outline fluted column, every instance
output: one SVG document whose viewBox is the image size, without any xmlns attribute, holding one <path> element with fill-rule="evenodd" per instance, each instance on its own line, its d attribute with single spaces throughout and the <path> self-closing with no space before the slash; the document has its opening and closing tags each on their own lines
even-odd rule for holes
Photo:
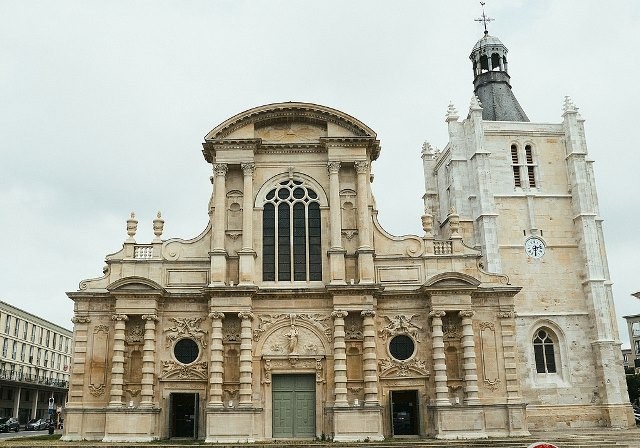
<svg viewBox="0 0 640 448">
<path fill-rule="evenodd" d="M 333 284 L 345 284 L 345 261 L 344 259 L 345 251 L 342 245 L 342 239 L 341 232 L 342 226 L 341 213 L 340 190 L 339 177 L 340 165 L 340 161 L 330 161 L 327 165 L 329 174 L 330 224 L 330 247 L 329 251 L 330 269 L 331 276 L 330 281 Z"/>
<path fill-rule="evenodd" d="M 364 284 L 373 283 L 374 279 L 373 258 L 373 251 L 371 247 L 370 229 L 369 198 L 369 162 L 365 161 L 358 161 L 354 163 L 357 174 L 357 218 L 359 243 L 359 247 L 357 251 L 358 257 L 358 261 L 359 283 Z"/>
<path fill-rule="evenodd" d="M 242 312 L 237 315 L 241 320 L 241 330 L 240 361 L 240 379 L 239 402 L 239 407 L 248 407 L 252 405 L 252 322 L 254 315 L 249 312 Z"/>
<path fill-rule="evenodd" d="M 156 341 L 156 322 L 159 318 L 154 314 L 142 315 L 142 317 L 145 322 L 144 339 L 143 352 L 142 381 L 141 400 L 140 407 L 145 407 L 150 408 L 154 406 L 154 388 L 156 367 L 155 363 Z"/>
<path fill-rule="evenodd" d="M 113 352 L 112 361 L 110 398 L 109 407 L 123 407 L 123 392 L 124 370 L 125 333 L 126 323 L 129 317 L 125 314 L 116 314 L 111 317 L 115 322 L 115 326 Z"/>
<path fill-rule="evenodd" d="M 344 322 L 344 318 L 348 315 L 347 311 L 333 311 L 331 315 L 334 319 L 334 371 L 335 393 L 335 406 L 340 407 L 348 406 L 347 395 L 347 377 L 346 354 L 346 350 Z"/>
<path fill-rule="evenodd" d="M 462 336 L 463 358 L 463 362 L 466 404 L 479 404 L 478 389 L 478 383 L 477 366 L 475 352 L 475 346 L 472 319 L 474 312 L 470 310 L 464 310 L 459 312 L 462 322 Z"/>
<path fill-rule="evenodd" d="M 450 405 L 447 381 L 447 377 L 444 347 L 444 342 L 442 326 L 442 318 L 447 314 L 443 311 L 432 311 L 429 315 L 432 319 L 432 348 L 433 354 L 435 387 L 436 391 L 436 399 L 435 401 L 437 405 Z"/>
<path fill-rule="evenodd" d="M 225 284 L 226 270 L 225 230 L 226 205 L 226 176 L 228 169 L 227 164 L 221 163 L 213 163 L 214 175 L 214 211 L 212 235 L 211 246 L 211 285 L 221 285 Z"/>
<path fill-rule="evenodd" d="M 209 401 L 208 405 L 214 407 L 223 407 L 223 393 L 222 389 L 224 368 L 223 363 L 224 359 L 223 344 L 222 321 L 226 315 L 220 312 L 213 312 L 208 315 L 212 320 L 212 326 L 210 350 L 211 362 L 209 388 Z"/>
<path fill-rule="evenodd" d="M 364 384 L 364 406 L 375 406 L 379 405 L 378 390 L 377 359 L 376 350 L 374 317 L 376 312 L 372 310 L 366 310 L 361 312 L 363 319 L 363 334 L 364 338 L 363 345 L 363 362 Z"/>
</svg>

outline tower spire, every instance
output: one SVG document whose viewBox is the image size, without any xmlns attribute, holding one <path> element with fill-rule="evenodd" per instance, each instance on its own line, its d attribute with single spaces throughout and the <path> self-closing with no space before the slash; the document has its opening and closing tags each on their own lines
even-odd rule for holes
<svg viewBox="0 0 640 448">
<path fill-rule="evenodd" d="M 481 22 L 483 22 L 484 28 L 484 36 L 488 35 L 487 24 L 487 23 L 492 21 L 495 19 L 486 16 L 484 8 L 485 4 L 485 2 L 480 2 L 482 9 L 482 15 L 480 18 L 474 19 L 474 21 Z"/>
</svg>

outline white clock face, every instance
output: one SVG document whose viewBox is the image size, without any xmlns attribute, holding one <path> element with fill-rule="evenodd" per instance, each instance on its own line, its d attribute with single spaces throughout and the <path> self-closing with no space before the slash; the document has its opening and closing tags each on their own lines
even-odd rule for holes
<svg viewBox="0 0 640 448">
<path fill-rule="evenodd" d="M 535 238 L 529 238 L 525 243 L 525 251 L 527 255 L 533 258 L 541 258 L 545 253 L 545 244 L 541 239 L 533 237 Z"/>
</svg>

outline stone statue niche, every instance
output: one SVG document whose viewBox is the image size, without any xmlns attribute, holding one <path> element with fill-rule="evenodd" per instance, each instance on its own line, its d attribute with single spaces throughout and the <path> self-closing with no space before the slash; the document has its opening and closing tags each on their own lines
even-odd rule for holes
<svg viewBox="0 0 640 448">
<path fill-rule="evenodd" d="M 140 401 L 140 394 L 142 387 L 142 356 L 144 340 L 144 323 L 139 316 L 131 316 L 126 324 L 124 375 L 124 388 L 126 402 L 132 401 L 137 405 Z"/>
<path fill-rule="evenodd" d="M 241 329 L 240 318 L 235 315 L 228 315 L 223 322 L 223 345 L 224 357 L 223 366 L 224 370 L 223 377 L 224 402 L 237 401 L 239 388 L 240 376 L 240 345 L 241 341 L 240 337 Z"/>
<path fill-rule="evenodd" d="M 363 334 L 362 317 L 357 313 L 349 314 L 345 319 L 345 333 L 347 372 L 347 379 L 348 399 L 351 403 L 356 399 L 362 402 L 364 398 L 363 367 Z"/>
<path fill-rule="evenodd" d="M 462 332 L 461 318 L 455 314 L 448 313 L 443 319 L 443 325 L 445 360 L 447 369 L 447 385 L 449 389 L 449 393 L 452 403 L 462 403 L 464 398 L 464 388 L 463 371 L 462 367 L 463 363 Z"/>
</svg>

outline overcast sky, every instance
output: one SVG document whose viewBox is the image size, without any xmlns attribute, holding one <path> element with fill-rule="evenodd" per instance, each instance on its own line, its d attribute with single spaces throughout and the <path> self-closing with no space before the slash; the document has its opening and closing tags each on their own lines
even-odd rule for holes
<svg viewBox="0 0 640 448">
<path fill-rule="evenodd" d="M 71 329 L 72 302 L 64 292 L 76 290 L 80 280 L 101 275 L 105 255 L 119 250 L 126 236 L 125 221 L 133 209 L 139 218 L 138 243 L 152 240 L 152 219 L 159 209 L 166 221 L 164 237 L 194 237 L 206 226 L 210 168 L 201 154 L 203 136 L 226 118 L 258 105 L 284 101 L 306 101 L 336 108 L 356 117 L 376 131 L 383 147 L 380 159 L 372 165 L 380 223 L 393 234 L 421 233 L 423 183 L 420 152 L 424 140 L 441 149 L 448 142 L 444 115 L 450 100 L 465 117 L 473 90 L 469 51 L 482 35 L 482 25 L 473 21 L 482 13 L 478 1 L 187 1 L 54 1 L 2 0 L 0 4 L 0 230 L 0 299 Z M 509 67 L 514 93 L 532 122 L 560 122 L 564 95 L 570 95 L 585 119 L 590 156 L 594 161 L 618 316 L 640 313 L 640 302 L 629 295 L 640 290 L 639 169 L 638 121 L 640 58 L 640 5 L 637 0 L 606 2 L 599 0 L 487 0 L 490 33 L 500 38 L 509 50 Z M 629 346 L 623 319 L 618 319 L 624 346 Z"/>
</svg>

